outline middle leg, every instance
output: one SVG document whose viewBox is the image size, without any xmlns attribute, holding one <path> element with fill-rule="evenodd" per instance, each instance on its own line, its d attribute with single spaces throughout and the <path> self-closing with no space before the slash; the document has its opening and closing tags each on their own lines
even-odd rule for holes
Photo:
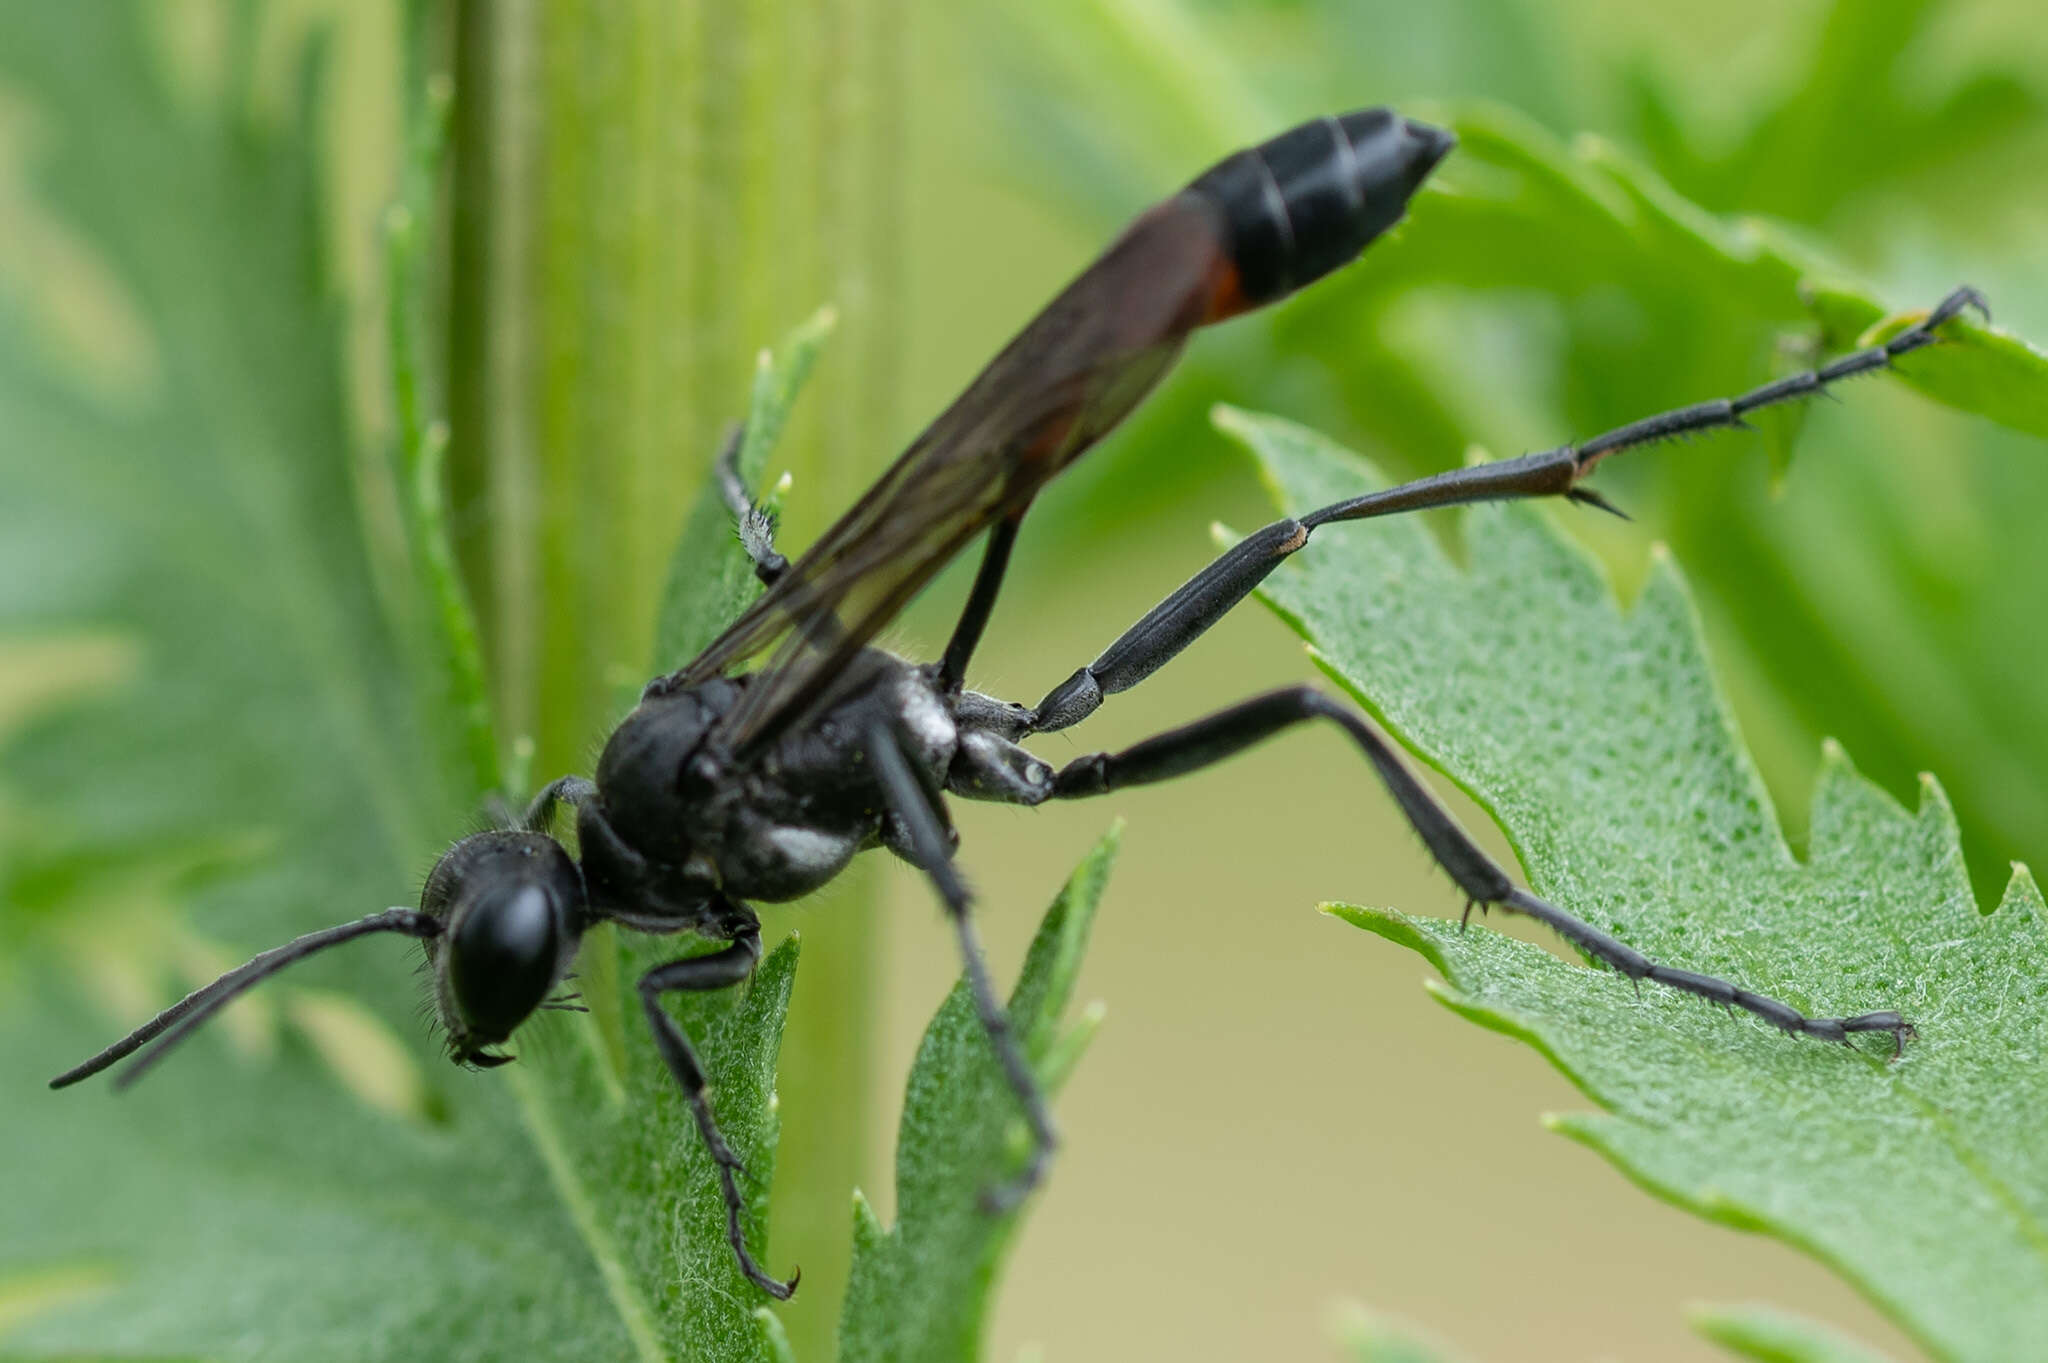
<svg viewBox="0 0 2048 1363">
<path fill-rule="evenodd" d="M 892 813 L 903 823 L 916 864 L 929 876 L 953 924 L 969 988 L 981 1024 L 1009 1084 L 1024 1111 L 1033 1146 L 1024 1168 L 1011 1180 L 988 1189 L 983 1196 L 984 1207 L 993 1213 L 1011 1210 L 1043 1180 L 1058 1140 L 1045 1096 L 1007 1012 L 996 994 L 971 916 L 972 895 L 953 863 L 953 838 L 943 815 L 939 796 L 920 779 L 886 721 L 876 721 L 866 734 L 866 748 Z"/>
<path fill-rule="evenodd" d="M 1467 920 L 1473 906 L 1494 907 L 1540 920 L 1593 959 L 1637 981 L 1647 980 L 1715 1002 L 1741 1008 L 1788 1033 L 1847 1043 L 1851 1033 L 1889 1032 L 1899 1052 L 1914 1029 L 1897 1011 L 1886 1010 L 1839 1018 L 1811 1018 L 1787 1003 L 1704 974 L 1659 964 L 1620 940 L 1515 886 L 1506 872 L 1476 844 L 1380 734 L 1361 715 L 1306 685 L 1274 691 L 1142 742 L 1117 754 L 1099 753 L 1076 758 L 1056 774 L 1050 799 L 1082 798 L 1180 777 L 1221 761 L 1293 725 L 1321 718 L 1337 724 L 1361 749 L 1432 856 L 1465 894 Z"/>
</svg>

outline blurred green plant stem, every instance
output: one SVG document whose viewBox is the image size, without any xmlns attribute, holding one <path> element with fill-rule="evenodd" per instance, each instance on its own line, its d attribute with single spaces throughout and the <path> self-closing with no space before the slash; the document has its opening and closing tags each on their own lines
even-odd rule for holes
<svg viewBox="0 0 2048 1363">
<path fill-rule="evenodd" d="M 884 449 L 898 377 L 901 26 L 895 3 L 811 0 L 729 6 L 522 1 L 457 5 L 448 393 L 452 423 L 451 500 L 462 566 L 479 608 L 503 732 L 533 736 L 535 782 L 590 767 L 595 746 L 647 677 L 682 660 L 651 657 L 652 628 L 668 552 L 725 426 L 743 413 L 755 352 L 826 300 L 839 306 L 843 329 L 767 477 L 793 473 L 785 535 L 799 547 L 848 496 Z M 869 894 L 843 890 L 804 923 L 810 940 L 782 1057 L 783 1129 L 771 1236 L 777 1259 L 802 1262 L 806 1287 L 786 1318 L 800 1357 L 825 1359 L 847 1261 L 848 1191 L 869 1167 L 859 1134 L 870 1126 L 870 986 L 876 953 Z"/>
</svg>

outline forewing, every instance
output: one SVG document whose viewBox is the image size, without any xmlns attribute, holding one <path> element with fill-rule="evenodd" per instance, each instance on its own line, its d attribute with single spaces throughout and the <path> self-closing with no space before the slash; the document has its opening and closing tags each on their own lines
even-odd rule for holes
<svg viewBox="0 0 2048 1363">
<path fill-rule="evenodd" d="M 1044 484 L 1114 427 L 1164 374 L 1205 312 L 1224 260 L 1220 226 L 1206 200 L 1182 195 L 1148 212 L 1034 319 L 876 482 L 755 605 L 679 675 L 684 685 L 706 681 L 773 647 L 775 652 L 723 723 L 719 737 L 732 750 L 755 746 L 832 698 L 832 686 L 847 664 L 960 549 L 996 519 L 1021 513 Z"/>
</svg>

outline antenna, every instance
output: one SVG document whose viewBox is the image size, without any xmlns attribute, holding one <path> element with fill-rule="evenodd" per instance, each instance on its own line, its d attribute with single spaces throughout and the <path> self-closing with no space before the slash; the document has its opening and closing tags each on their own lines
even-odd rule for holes
<svg viewBox="0 0 2048 1363">
<path fill-rule="evenodd" d="M 394 932 L 421 939 L 436 937 L 443 929 L 438 919 L 412 909 L 394 908 L 355 921 L 310 933 L 264 953 L 197 990 L 96 1055 L 50 1081 L 52 1090 L 67 1087 L 110 1067 L 161 1036 L 162 1040 L 113 1081 L 117 1089 L 126 1088 L 153 1067 L 164 1055 L 236 997 L 287 966 L 334 945 L 379 932 Z"/>
</svg>

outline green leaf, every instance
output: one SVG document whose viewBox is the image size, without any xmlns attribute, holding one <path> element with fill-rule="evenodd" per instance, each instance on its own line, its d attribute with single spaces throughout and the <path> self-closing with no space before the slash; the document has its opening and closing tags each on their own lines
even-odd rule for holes
<svg viewBox="0 0 2048 1363">
<path fill-rule="evenodd" d="M 1771 1234 L 1831 1265 L 1940 1359 L 1988 1362 L 2048 1352 L 2048 1145 L 2037 1139 L 2048 1031 L 2040 893 L 2019 867 L 1997 912 L 1980 915 L 1972 898 L 1950 809 L 1929 777 L 1917 812 L 1903 811 L 1830 750 L 1815 799 L 1809 857 L 1794 859 L 1706 666 L 1691 603 L 1674 567 L 1661 557 L 1636 605 L 1624 613 L 1595 567 L 1527 508 L 1481 508 L 1462 522 L 1471 570 L 1457 568 L 1420 522 L 1332 528 L 1268 582 L 1268 600 L 1313 646 L 1318 663 L 1500 822 L 1537 893 L 1667 963 L 1724 976 L 1822 1016 L 1898 1007 L 1921 1034 L 1896 1064 L 1885 1049 L 1817 1046 L 1655 987 L 1642 990 L 1491 931 L 1376 909 L 1338 906 L 1339 916 L 1420 952 L 1445 973 L 1439 996 L 1458 1013 L 1535 1045 L 1605 1110 L 1551 1119 L 1655 1194 L 1719 1222 Z M 1356 493 L 1376 481 L 1362 465 L 1317 435 L 1274 419 L 1225 410 L 1218 420 L 1253 449 L 1279 503 L 1295 512 Z"/>
<path fill-rule="evenodd" d="M 1452 120 L 1461 140 L 1459 151 L 1418 199 L 1397 263 L 1389 262 L 1386 284 L 1407 288 L 1430 279 L 1473 285 L 1538 287 L 1573 295 L 1617 279 L 1645 296 L 1672 291 L 1676 283 L 1709 318 L 1689 325 L 1752 332 L 1746 377 L 1765 380 L 1769 348 L 1754 344 L 1757 323 L 1796 324 L 1804 312 L 1837 344 L 1874 344 L 1924 313 L 1893 313 L 1868 288 L 1844 283 L 1844 270 L 1813 249 L 1765 221 L 1711 215 L 1606 141 L 1586 135 L 1567 147 L 1510 110 L 1475 104 Z M 2048 432 L 2048 357 L 1998 329 L 1966 319 L 1943 331 L 1944 344 L 1917 353 L 1898 370 L 1911 383 L 1942 402 L 2032 434 Z M 1883 318 L 1889 327 L 1869 332 Z"/>
<path fill-rule="evenodd" d="M 1835 0 L 1807 60 L 1787 73 L 1738 146 L 1704 155 L 1676 128 L 1657 138 L 1669 169 L 1684 174 L 1689 190 L 1710 203 L 1807 222 L 1821 221 L 1847 204 L 1936 169 L 1967 165 L 1971 158 L 2025 134 L 2039 115 L 2041 99 L 2017 71 L 1991 70 L 1933 76 L 1925 59 L 1931 31 L 1944 18 L 1944 7 L 1932 0 Z"/>
<path fill-rule="evenodd" d="M 1018 1168 L 1026 1148 L 1022 1118 L 962 979 L 929 1023 L 909 1077 L 899 1130 L 896 1166 L 897 1222 L 885 1230 L 861 1196 L 855 1194 L 855 1258 L 839 1334 L 841 1363 L 914 1363 L 977 1358 L 995 1273 L 1021 1222 L 1021 1210 L 994 1217 L 980 1208 L 981 1194 L 1008 1169 Z M 1091 1009 L 1073 1027 L 1062 1026 L 1092 922 L 1121 838 L 1119 823 L 1084 858 L 1042 920 L 1009 1003 L 1009 1015 L 1048 1090 L 1056 1090 L 1078 1059 L 1101 1016 Z"/>
<path fill-rule="evenodd" d="M 641 971 L 683 954 L 672 941 L 619 944 L 614 934 L 603 930 L 587 939 L 579 960 L 580 984 L 592 1016 L 538 1032 L 531 1022 L 519 1034 L 520 1070 L 511 1076 L 523 1122 L 585 1247 L 598 1264 L 607 1294 L 640 1359 L 760 1359 L 772 1357 L 772 1343 L 754 1318 L 764 1299 L 740 1274 L 726 1239 L 726 1213 L 717 1173 L 671 1076 L 648 1040 L 633 984 Z M 690 1037 L 712 1076 L 713 1105 L 722 1132 L 747 1169 L 749 1248 L 775 1272 L 764 1230 L 776 1141 L 774 1067 L 798 955 L 793 937 L 772 950 L 743 989 L 669 997 L 665 1004 Z M 594 1002 L 599 986 L 613 994 L 607 1009 Z M 622 1036 L 610 1032 L 613 1018 L 623 1021 Z"/>
<path fill-rule="evenodd" d="M 693 1125 L 639 1018 L 632 970 L 678 947 L 593 932 L 578 964 L 589 1017 L 550 1014 L 519 1033 L 520 1064 L 489 1076 L 453 1070 L 434 1052 L 408 954 L 379 941 L 309 963 L 238 1004 L 133 1093 L 44 1089 L 49 1076 L 224 967 L 288 935 L 412 898 L 433 855 L 475 818 L 467 775 L 434 757 L 441 735 L 483 735 L 467 752 L 481 771 L 497 746 L 451 651 L 447 685 L 423 684 L 388 616 L 461 624 L 430 500 L 408 540 L 381 536 L 374 462 L 352 457 L 315 119 L 323 48 L 289 52 L 284 75 L 259 69 L 251 10 L 229 16 L 225 69 L 181 86 L 148 36 L 150 6 L 0 8 L 0 72 L 49 136 L 0 198 L 26 211 L 34 288 L 0 293 L 0 545 L 0 625 L 8 632 L 0 881 L 0 1136 L 14 1178 L 0 1206 L 0 1343 L 11 1355 L 388 1360 L 770 1358 L 779 1348 L 725 1242 L 723 1205 Z M 705 1057 L 726 1135 L 750 1166 L 750 1243 L 765 1255 L 765 1195 L 777 1132 L 771 1078 L 797 951 L 784 942 L 745 988 L 669 1001 Z M 432 491 L 431 395 L 421 388 L 400 405 L 415 491 Z"/>
<path fill-rule="evenodd" d="M 450 765 L 460 771 L 473 798 L 503 790 L 504 784 L 478 623 L 460 574 L 448 526 L 445 484 L 450 431 L 446 421 L 429 417 L 428 346 L 424 333 L 422 274 L 453 100 L 452 81 L 441 75 L 422 89 L 411 117 L 413 133 L 401 177 L 400 197 L 385 213 L 386 324 L 397 426 L 396 477 L 413 566 L 431 608 L 421 611 L 426 687 L 442 711 L 458 722 L 449 726 Z"/>
<path fill-rule="evenodd" d="M 1689 1313 L 1694 1327 L 1706 1338 L 1755 1363 L 1893 1363 L 1888 1357 L 1851 1339 L 1832 1328 L 1768 1306 L 1747 1304 L 1696 1307 Z"/>
<path fill-rule="evenodd" d="M 0 1138 L 16 1176 L 0 1210 L 0 1279 L 10 1300 L 4 1344 L 14 1353 L 243 1358 L 575 1358 L 627 1349 L 623 1330 L 501 1087 L 436 1067 L 416 1028 L 392 1029 L 418 1002 L 402 955 L 383 943 L 315 964 L 237 1008 L 134 1094 L 45 1090 L 48 1076 L 255 947 L 413 895 L 422 859 L 461 818 L 419 738 L 427 730 L 380 614 L 351 475 L 336 319 L 322 245 L 309 86 L 286 82 L 301 101 L 263 114 L 252 44 L 232 45 L 216 84 L 180 97 L 141 30 L 141 7 L 26 7 L 0 10 L 0 71 L 50 137 L 12 189 L 31 207 L 35 241 L 52 247 L 32 295 L 0 295 L 0 542 L 41 560 L 36 573 L 8 572 L 0 612 L 11 637 L 50 637 L 44 651 L 9 650 L 60 705 L 10 717 L 0 858 L 6 949 Z M 61 304 L 96 291 L 115 364 L 78 364 Z M 338 1016 L 380 1063 L 381 1077 L 321 1046 Z M 70 656 L 96 636 L 123 644 L 84 688 Z M 316 983 L 368 1002 L 316 1010 Z"/>
<path fill-rule="evenodd" d="M 2008 332 L 1964 318 L 1943 329 L 1943 343 L 1916 353 L 1899 363 L 1896 371 L 1908 384 L 1957 409 L 1983 415 L 2013 429 L 2048 439 L 2048 354 Z M 1814 286 L 1809 289 L 1810 306 L 1829 335 L 1850 337 L 1856 347 L 1880 344 L 1925 316 L 1925 310 L 1887 315 L 1870 299 L 1840 287 Z"/>
<path fill-rule="evenodd" d="M 2036 734 L 2048 732 L 2038 690 L 2011 684 L 2038 666 L 2013 610 L 2044 565 L 2022 509 L 2038 503 L 2045 475 L 2037 444 L 1993 429 L 1922 416 L 1887 393 L 1887 381 L 1843 386 L 1841 403 L 1782 410 L 1757 424 L 1781 469 L 1801 432 L 1814 455 L 1781 501 L 1769 497 L 1744 438 L 1733 435 L 1615 469 L 1608 487 L 1649 532 L 1672 541 L 1693 571 L 1710 620 L 1744 638 L 1752 713 L 1792 730 L 1793 743 L 1760 742 L 1767 773 L 1788 803 L 1810 777 L 1812 741 L 1831 731 L 1852 739 L 1867 769 L 1894 789 L 1907 789 L 1915 771 L 1941 765 L 1986 869 L 2037 849 L 2048 797 Z M 1474 442 L 1504 449 L 1540 447 L 1718 394 L 1734 393 L 1855 343 L 1906 305 L 1929 306 L 1958 278 L 1937 278 L 1922 296 L 1884 298 L 1865 284 L 1843 285 L 1844 267 L 1767 222 L 1707 216 L 1594 138 L 1562 144 L 1514 117 L 1480 108 L 1456 120 L 1467 142 L 1438 175 L 1444 192 L 1423 194 L 1394 254 L 1371 256 L 1354 272 L 1394 318 L 1419 284 L 1524 301 L 1532 289 L 1549 301 L 1536 315 L 1565 327 L 1554 348 L 1523 327 L 1540 351 L 1529 385 L 1542 399 L 1533 411 L 1501 402 L 1499 383 L 1447 383 L 1471 368 L 1460 355 L 1418 360 L 1412 340 L 1396 369 L 1433 381 L 1388 396 L 1379 371 L 1353 379 L 1355 421 L 1419 472 Z M 2040 355 L 2006 334 L 1967 318 L 1897 365 L 1896 376 L 1954 407 L 2039 436 L 2048 386 Z M 1327 325 L 1305 327 L 1298 352 L 1328 351 L 1347 288 L 1333 290 Z M 1483 326 L 1503 304 L 1467 301 Z M 1997 894 L 1996 877 L 1978 881 L 1979 894 Z"/>
<path fill-rule="evenodd" d="M 761 587 L 744 552 L 737 552 L 733 518 L 714 479 L 709 481 L 693 507 L 671 559 L 657 624 L 655 667 L 656 673 L 674 670 L 697 655 L 760 594 Z M 837 320 L 836 310 L 826 305 L 793 330 L 775 350 L 760 352 L 738 465 L 742 482 L 750 489 L 756 489 L 795 402 Z M 771 514 L 780 488 L 753 493 Z"/>
</svg>

